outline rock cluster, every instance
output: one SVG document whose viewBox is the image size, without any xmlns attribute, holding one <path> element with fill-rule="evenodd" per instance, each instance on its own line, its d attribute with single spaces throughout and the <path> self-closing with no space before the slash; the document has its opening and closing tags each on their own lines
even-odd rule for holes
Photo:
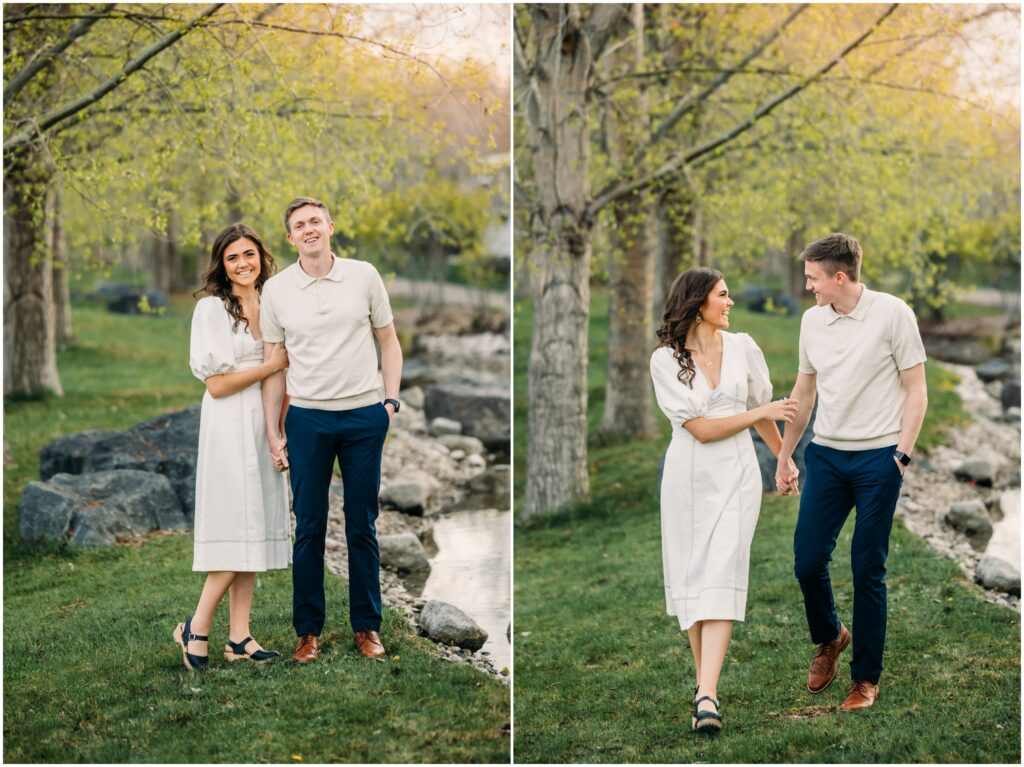
<svg viewBox="0 0 1024 767">
<path fill-rule="evenodd" d="M 897 512 L 908 528 L 941 553 L 955 560 L 968 575 L 986 589 L 989 600 L 1019 608 L 1020 584 L 1020 420 L 1007 420 L 1000 402 L 994 398 L 970 367 L 943 363 L 937 363 L 961 378 L 956 389 L 970 422 L 949 427 L 945 444 L 915 463 L 906 475 Z"/>
<path fill-rule="evenodd" d="M 181 529 L 188 526 L 180 502 L 168 479 L 160 474 L 134 470 L 114 470 L 78 475 L 63 473 L 54 475 L 46 482 L 31 482 L 25 487 L 19 507 L 20 533 L 23 540 L 46 539 L 86 546 L 112 545 L 122 536 L 134 536 L 155 530 Z"/>
<path fill-rule="evenodd" d="M 508 683 L 508 678 L 491 661 L 486 651 L 481 650 L 487 633 L 455 606 L 441 607 L 417 596 L 429 574 L 429 559 L 433 549 L 432 528 L 435 521 L 448 513 L 455 513 L 471 497 L 474 509 L 492 505 L 489 501 L 504 500 L 494 508 L 510 509 L 509 465 L 499 464 L 488 465 L 486 449 L 481 440 L 452 433 L 432 438 L 425 413 L 413 405 L 417 398 L 402 390 L 402 409 L 393 419 L 385 447 L 382 468 L 381 511 L 377 523 L 382 565 L 381 582 L 383 600 L 403 613 L 413 627 L 436 643 L 444 659 L 468 664 Z M 347 578 L 348 558 L 344 532 L 344 507 L 341 481 L 336 476 L 330 496 L 326 561 L 331 571 Z"/>
<path fill-rule="evenodd" d="M 200 404 L 181 411 L 162 415 L 138 424 L 127 431 L 93 430 L 61 436 L 44 447 L 40 453 L 40 477 L 45 482 L 58 473 L 81 474 L 110 471 L 141 471 L 165 475 L 176 495 L 189 528 L 194 515 L 195 475 L 198 449 Z"/>
</svg>

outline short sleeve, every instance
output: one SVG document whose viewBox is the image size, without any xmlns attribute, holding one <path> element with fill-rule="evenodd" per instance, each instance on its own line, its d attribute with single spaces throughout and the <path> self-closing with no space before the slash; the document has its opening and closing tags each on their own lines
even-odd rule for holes
<svg viewBox="0 0 1024 767">
<path fill-rule="evenodd" d="M 190 366 L 193 373 L 199 380 L 204 381 L 211 376 L 232 372 L 235 366 L 235 360 L 231 328 L 232 320 L 218 297 L 207 297 L 198 302 L 194 311 L 190 334 Z"/>
<path fill-rule="evenodd" d="M 799 373 L 813 375 L 818 372 L 811 362 L 809 356 L 807 349 L 807 335 L 805 332 L 805 327 L 812 310 L 808 310 L 802 317 L 798 344 L 799 350 L 798 369 Z"/>
<path fill-rule="evenodd" d="M 688 385 L 679 380 L 678 375 L 680 371 L 679 364 L 670 347 L 661 347 L 653 353 L 650 364 L 651 374 L 656 397 L 659 407 L 673 425 L 681 425 L 692 419 L 705 416 L 707 411 L 707 402 Z"/>
<path fill-rule="evenodd" d="M 768 368 L 762 351 L 750 335 L 746 334 L 738 334 L 743 343 L 747 373 L 747 406 L 749 410 L 767 403 L 772 399 L 773 389 Z"/>
<path fill-rule="evenodd" d="M 371 265 L 372 273 L 370 283 L 370 318 L 372 327 L 377 328 L 385 327 L 393 322 L 393 316 L 388 295 L 382 279 L 376 268 Z"/>
<path fill-rule="evenodd" d="M 260 331 L 263 341 L 271 343 L 279 343 L 285 341 L 285 335 L 278 316 L 273 298 L 274 291 L 269 282 L 264 285 L 261 295 L 260 304 Z"/>
<path fill-rule="evenodd" d="M 899 371 L 904 371 L 926 361 L 927 357 L 916 319 L 912 309 L 903 300 L 899 302 L 893 318 L 892 337 L 892 355 Z"/>
</svg>

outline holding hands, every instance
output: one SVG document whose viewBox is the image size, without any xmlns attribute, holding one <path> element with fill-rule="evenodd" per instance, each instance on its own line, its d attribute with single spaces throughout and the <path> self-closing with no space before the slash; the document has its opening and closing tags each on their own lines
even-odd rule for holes
<svg viewBox="0 0 1024 767">
<path fill-rule="evenodd" d="M 763 420 L 774 421 L 783 421 L 787 423 L 792 423 L 796 415 L 798 407 L 798 400 L 790 398 L 784 398 L 767 403 L 759 408 L 762 412 Z"/>
<path fill-rule="evenodd" d="M 775 477 L 777 491 L 782 495 L 799 495 L 799 471 L 791 457 L 784 460 L 783 461 L 780 456 Z"/>
<path fill-rule="evenodd" d="M 286 450 L 287 438 L 283 436 L 268 435 L 268 439 L 272 461 L 275 468 L 280 471 L 284 471 L 289 467 L 287 449 Z"/>
</svg>

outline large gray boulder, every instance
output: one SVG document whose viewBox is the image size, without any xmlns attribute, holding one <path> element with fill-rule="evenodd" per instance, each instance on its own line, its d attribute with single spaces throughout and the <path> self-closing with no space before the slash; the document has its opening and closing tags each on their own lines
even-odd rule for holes
<svg viewBox="0 0 1024 767">
<path fill-rule="evenodd" d="M 182 511 L 180 502 L 166 477 L 155 473 L 132 470 L 115 470 L 80 475 L 57 474 L 45 482 L 31 482 L 26 487 L 19 505 L 20 534 L 23 540 L 46 539 L 86 546 L 111 545 L 122 535 L 136 535 L 154 530 L 188 529 L 189 523 Z"/>
<path fill-rule="evenodd" d="M 379 494 L 380 503 L 414 516 L 422 516 L 428 509 L 430 499 L 440 486 L 437 480 L 425 472 L 417 469 L 407 469 L 397 476 L 393 477 L 381 490 Z"/>
<path fill-rule="evenodd" d="M 156 417 L 98 442 L 83 461 L 82 473 L 117 470 L 139 470 L 161 474 L 167 477 L 180 501 L 182 509 L 189 520 L 194 517 L 195 477 L 198 449 L 200 417 L 200 404 L 184 410 Z"/>
<path fill-rule="evenodd" d="M 945 517 L 947 523 L 956 528 L 972 534 L 991 534 L 992 526 L 985 503 L 979 499 L 972 499 L 953 503 Z"/>
<path fill-rule="evenodd" d="M 421 630 L 433 641 L 464 648 L 475 652 L 482 648 L 488 637 L 487 632 L 474 622 L 470 617 L 453 605 L 436 600 L 430 600 L 423 607 L 419 620 Z"/>
<path fill-rule="evenodd" d="M 44 482 L 59 473 L 78 474 L 82 473 L 86 458 L 95 449 L 97 444 L 109 438 L 116 436 L 119 432 L 107 429 L 96 429 L 64 435 L 47 444 L 40 452 L 40 477 Z"/>
<path fill-rule="evenodd" d="M 988 588 L 1020 596 L 1021 591 L 1021 572 L 1019 563 L 1013 563 L 997 556 L 985 554 L 978 563 L 975 576 L 977 581 Z"/>
<path fill-rule="evenodd" d="M 954 470 L 954 474 L 959 480 L 972 482 L 982 487 L 992 487 L 1000 473 L 1007 465 L 1006 458 L 991 448 L 981 447 L 969 459 L 964 461 Z"/>
<path fill-rule="evenodd" d="M 978 338 L 971 336 L 957 336 L 933 334 L 923 330 L 922 338 L 928 357 L 958 364 L 972 366 L 979 365 L 995 356 L 995 352 L 985 344 L 981 343 Z"/>
<path fill-rule="evenodd" d="M 998 502 L 1004 517 L 994 525 L 992 537 L 976 570 L 976 579 L 987 587 L 1013 594 L 1020 595 L 1021 557 L 1021 493 L 1020 488 L 1012 488 L 1001 493 Z"/>
<path fill-rule="evenodd" d="M 507 387 L 476 383 L 466 379 L 452 379 L 430 385 L 426 392 L 424 410 L 428 423 L 439 417 L 449 418 L 462 424 L 462 434 L 476 437 L 489 447 L 496 448 L 506 447 L 510 441 L 511 418 L 510 394 Z"/>
<path fill-rule="evenodd" d="M 1014 369 L 1012 364 L 1004 358 L 1000 357 L 995 357 L 979 365 L 975 368 L 975 372 L 979 379 L 984 382 L 988 382 L 1005 379 L 1011 376 Z"/>
<path fill-rule="evenodd" d="M 417 535 L 411 532 L 405 532 L 397 534 L 383 535 L 378 537 L 381 564 L 392 567 L 401 574 L 417 572 L 429 572 L 430 566 L 425 550 Z"/>
</svg>

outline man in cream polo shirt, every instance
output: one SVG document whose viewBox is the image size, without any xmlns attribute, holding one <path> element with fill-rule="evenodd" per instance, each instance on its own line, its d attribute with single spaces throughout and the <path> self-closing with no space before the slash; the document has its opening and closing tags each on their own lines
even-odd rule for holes
<svg viewBox="0 0 1024 767">
<path fill-rule="evenodd" d="M 299 663 L 315 661 L 320 651 L 318 639 L 325 622 L 324 565 L 329 487 L 336 457 L 343 479 L 345 528 L 349 559 L 350 620 L 358 650 L 363 657 L 379 657 L 385 654 L 379 635 L 381 621 L 380 566 L 376 527 L 382 449 L 390 420 L 399 407 L 402 355 L 386 290 L 377 270 L 370 263 L 333 256 L 329 245 L 334 229 L 327 206 L 313 198 L 296 198 L 285 211 L 287 238 L 300 254 L 297 262 L 266 281 L 262 291 L 260 325 L 267 357 L 282 342 L 288 350 L 287 388 L 289 401 L 282 435 L 280 417 L 286 391 L 283 372 L 264 379 L 262 392 L 269 445 L 275 465 L 282 470 L 289 467 L 296 524 L 293 560 L 293 622 L 299 641 L 292 659 Z M 380 343 L 382 371 L 379 375 L 374 338 Z M 378 395 L 383 375 L 384 401 Z"/>
<path fill-rule="evenodd" d="M 851 552 L 854 587 L 852 632 L 851 689 L 840 710 L 853 711 L 873 705 L 878 696 L 887 621 L 886 563 L 890 531 L 901 484 L 925 415 L 927 399 L 924 365 L 926 357 L 914 314 L 904 301 L 888 294 L 872 291 L 860 282 L 861 245 L 850 235 L 835 233 L 811 244 L 802 254 L 808 290 L 813 290 L 817 304 L 802 315 L 799 346 L 799 375 L 791 396 L 800 403 L 797 416 L 785 432 L 775 480 L 781 493 L 797 491 L 797 479 L 788 462 L 808 422 L 816 396 L 820 397 L 813 437 L 805 452 L 806 477 L 794 539 L 795 573 L 803 593 L 811 639 L 817 646 L 808 676 L 808 691 L 821 693 L 836 677 L 838 655 L 851 643 L 851 633 L 837 616 L 829 574 L 829 564 L 838 536 L 853 506 L 857 510 Z"/>
</svg>

